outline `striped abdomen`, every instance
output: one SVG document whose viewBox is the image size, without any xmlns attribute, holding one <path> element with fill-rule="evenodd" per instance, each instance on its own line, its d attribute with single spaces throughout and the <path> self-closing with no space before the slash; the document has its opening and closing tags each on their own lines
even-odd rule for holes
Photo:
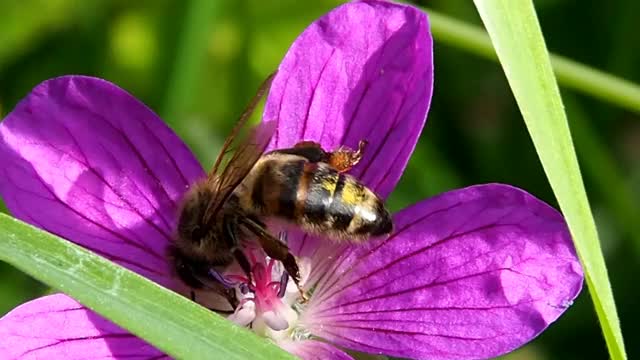
<svg viewBox="0 0 640 360">
<path fill-rule="evenodd" d="M 240 201 L 245 208 L 249 207 L 260 216 L 275 216 L 295 223 L 308 233 L 320 234 L 336 240 L 350 240 L 354 241 L 390 233 L 392 229 L 392 219 L 379 197 L 353 177 L 339 172 L 328 164 L 321 162 L 313 163 L 300 156 L 284 154 L 272 154 L 266 156 L 258 162 L 245 182 Z"/>
</svg>

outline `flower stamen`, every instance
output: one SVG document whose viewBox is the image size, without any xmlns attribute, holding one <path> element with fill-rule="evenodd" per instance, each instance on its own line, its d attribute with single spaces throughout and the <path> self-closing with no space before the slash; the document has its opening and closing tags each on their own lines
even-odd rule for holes
<svg viewBox="0 0 640 360">
<path fill-rule="evenodd" d="M 278 297 L 283 298 L 285 294 L 287 285 L 289 281 L 289 274 L 285 271 L 284 270 L 281 276 L 281 277 L 277 294 L 278 294 Z"/>
</svg>

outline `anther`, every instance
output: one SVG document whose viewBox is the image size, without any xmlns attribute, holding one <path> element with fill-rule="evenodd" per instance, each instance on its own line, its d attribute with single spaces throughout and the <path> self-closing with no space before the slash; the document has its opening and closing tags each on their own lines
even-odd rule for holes
<svg viewBox="0 0 640 360">
<path fill-rule="evenodd" d="M 285 244 L 288 244 L 288 237 L 287 232 L 283 231 L 282 231 L 278 233 L 278 239 Z"/>
<path fill-rule="evenodd" d="M 287 284 L 288 284 L 289 276 L 285 269 L 282 274 L 280 279 L 279 290 L 277 294 L 278 298 L 283 298 L 286 292 Z"/>
<path fill-rule="evenodd" d="M 224 278 L 224 276 L 214 269 L 209 269 L 208 274 L 215 279 L 226 288 L 233 288 L 235 285 Z"/>
</svg>

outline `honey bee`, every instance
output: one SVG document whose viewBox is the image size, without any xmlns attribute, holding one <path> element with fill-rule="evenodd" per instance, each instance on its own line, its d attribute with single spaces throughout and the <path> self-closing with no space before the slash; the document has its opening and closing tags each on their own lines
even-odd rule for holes
<svg viewBox="0 0 640 360">
<path fill-rule="evenodd" d="M 245 135 L 241 135 L 247 121 L 261 98 L 268 89 L 275 73 L 264 81 L 224 143 L 222 150 L 206 178 L 192 185 L 186 194 L 178 218 L 177 235 L 167 250 L 176 275 L 192 289 L 211 289 L 225 296 L 233 308 L 237 305 L 233 284 L 229 284 L 221 274 L 235 261 L 251 280 L 250 264 L 243 251 L 247 241 L 255 239 L 268 256 L 281 262 L 286 272 L 294 281 L 304 296 L 299 284 L 300 276 L 297 262 L 286 245 L 268 231 L 263 220 L 273 217 L 282 219 L 295 224 L 307 233 L 323 235 L 337 241 L 361 241 L 369 237 L 390 233 L 393 227 L 390 215 L 377 195 L 352 176 L 344 173 L 360 161 L 367 142 L 361 141 L 357 151 L 344 147 L 329 153 L 315 142 L 303 141 L 288 149 L 280 149 L 265 153 L 266 148 L 275 129 L 273 123 L 264 123 L 249 129 Z"/>
<path fill-rule="evenodd" d="M 260 218 L 274 217 L 286 220 L 295 224 L 307 233 L 320 235 L 338 241 L 358 242 L 368 238 L 387 234 L 392 231 L 393 226 L 390 214 L 379 197 L 354 177 L 345 173 L 360 161 L 367 141 L 361 141 L 357 152 L 345 147 L 332 152 L 327 152 L 316 142 L 304 141 L 297 144 L 292 148 L 275 150 L 265 154 L 259 159 L 249 174 L 234 192 L 242 209 Z"/>
</svg>

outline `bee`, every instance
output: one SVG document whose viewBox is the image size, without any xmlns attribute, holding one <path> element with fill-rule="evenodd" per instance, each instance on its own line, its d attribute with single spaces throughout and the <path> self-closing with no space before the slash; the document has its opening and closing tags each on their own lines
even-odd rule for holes
<svg viewBox="0 0 640 360">
<path fill-rule="evenodd" d="M 192 289 L 210 289 L 222 294 L 234 309 L 237 304 L 234 287 L 221 274 L 235 261 L 251 280 L 250 264 L 242 249 L 254 238 L 268 256 L 281 262 L 286 272 L 294 281 L 303 296 L 298 265 L 286 244 L 270 233 L 263 221 L 269 218 L 279 218 L 295 224 L 307 233 L 321 234 L 337 241 L 361 241 L 369 237 L 391 233 L 392 227 L 391 217 L 378 196 L 355 178 L 345 173 L 360 161 L 367 142 L 361 141 L 357 151 L 342 147 L 333 152 L 326 152 L 317 142 L 303 141 L 290 148 L 264 152 L 275 129 L 274 123 L 263 123 L 243 133 L 248 119 L 269 87 L 275 73 L 265 80 L 225 141 L 220 154 L 206 178 L 192 185 L 184 198 L 179 214 L 175 240 L 169 245 L 168 252 L 175 274 Z"/>
<path fill-rule="evenodd" d="M 239 205 L 249 213 L 260 218 L 276 217 L 293 223 L 307 233 L 318 235 L 337 241 L 359 242 L 369 238 L 390 233 L 393 228 L 391 217 L 382 200 L 371 190 L 354 177 L 345 173 L 360 161 L 366 145 L 366 141 L 361 141 L 356 152 L 344 146 L 333 152 L 327 152 L 317 143 L 310 141 L 303 141 L 291 148 L 274 150 L 262 156 L 235 192 Z"/>
</svg>

